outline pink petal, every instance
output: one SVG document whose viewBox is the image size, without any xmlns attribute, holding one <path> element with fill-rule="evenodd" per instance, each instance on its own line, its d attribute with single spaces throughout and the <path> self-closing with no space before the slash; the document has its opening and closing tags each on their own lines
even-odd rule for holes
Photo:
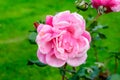
<svg viewBox="0 0 120 80">
<path fill-rule="evenodd" d="M 51 51 L 52 47 L 52 43 L 50 42 L 48 42 L 44 43 L 46 42 L 41 42 L 42 43 L 38 44 L 38 47 L 41 53 L 43 54 L 47 54 Z"/>
<path fill-rule="evenodd" d="M 51 28 L 46 26 L 44 26 L 40 31 L 39 33 L 38 31 L 38 34 L 36 38 L 36 41 L 38 44 L 42 42 L 49 42 L 52 38 L 53 33 Z"/>
<path fill-rule="evenodd" d="M 37 26 L 37 32 L 39 33 L 43 27 L 45 25 L 43 24 L 39 24 L 41 25 Z"/>
<path fill-rule="evenodd" d="M 85 55 L 84 55 L 81 57 L 77 57 L 68 59 L 67 62 L 68 64 L 74 67 L 78 66 L 84 63 L 85 63 L 87 56 L 86 52 Z"/>
<path fill-rule="evenodd" d="M 68 18 L 70 15 L 70 11 L 63 11 L 65 12 L 61 12 L 55 15 L 53 19 L 53 26 L 57 28 L 60 28 L 61 24 L 63 25 L 61 26 L 66 25 L 64 26 L 65 28 L 68 24 L 67 20 L 68 22 Z"/>
<path fill-rule="evenodd" d="M 87 39 L 88 39 L 89 42 L 91 42 L 91 37 L 89 32 L 88 31 L 84 31 L 82 35 L 83 36 Z"/>
<path fill-rule="evenodd" d="M 53 16 L 50 16 L 50 15 L 46 17 L 46 24 L 51 25 L 49 26 L 53 26 L 52 22 L 53 20 Z"/>
<path fill-rule="evenodd" d="M 112 7 L 111 6 L 112 11 L 117 12 L 119 12 L 120 10 L 120 1 L 119 4 Z"/>
<path fill-rule="evenodd" d="M 79 50 L 80 49 L 78 44 L 75 42 L 72 44 L 74 45 L 73 48 L 72 53 L 71 51 L 68 55 L 70 59 L 71 58 L 77 57 Z"/>
<path fill-rule="evenodd" d="M 38 45 L 39 49 L 41 53 L 46 54 L 50 52 L 52 48 L 52 44 L 51 39 L 52 39 L 51 26 L 47 25 L 43 25 L 45 26 L 41 29 L 36 38 L 36 42 Z"/>
<path fill-rule="evenodd" d="M 101 4 L 101 0 L 92 0 L 92 3 L 93 7 L 97 9 Z"/>
<path fill-rule="evenodd" d="M 76 56 L 76 57 L 80 57 L 84 55 L 83 54 L 87 52 L 90 47 L 89 41 L 84 37 L 81 37 L 81 38 L 78 43 L 79 43 L 79 51 L 77 55 Z"/>
<path fill-rule="evenodd" d="M 50 41 L 46 41 L 49 39 L 47 38 L 51 38 L 48 36 L 50 35 L 46 36 L 46 39 L 44 35 L 44 39 L 42 36 L 42 38 L 38 35 L 36 38 L 36 42 L 41 53 L 43 54 L 47 54 L 51 51 L 52 47 L 52 42 Z M 47 35 L 47 34 L 46 33 L 46 35 Z"/>
<path fill-rule="evenodd" d="M 71 14 L 72 16 L 71 21 L 72 19 L 71 23 L 72 21 L 72 26 L 74 29 L 73 28 L 74 32 L 74 37 L 77 38 L 83 33 L 84 30 L 85 32 L 85 21 L 82 16 L 77 13 L 73 13 Z"/>
<path fill-rule="evenodd" d="M 56 23 L 54 27 L 60 29 L 67 27 L 71 26 L 70 25 L 67 21 L 59 21 L 61 22 L 57 22 L 57 25 Z"/>
<path fill-rule="evenodd" d="M 54 52 L 53 51 L 51 52 L 50 53 L 46 55 L 46 61 L 48 65 L 55 67 L 62 67 L 66 62 L 66 61 L 59 59 L 56 57 Z"/>
<path fill-rule="evenodd" d="M 68 58 L 68 55 L 63 52 L 64 53 L 60 53 L 58 50 L 54 49 L 55 55 L 58 59 L 65 60 L 65 62 Z M 59 48 L 58 47 L 58 49 L 59 49 Z"/>
<path fill-rule="evenodd" d="M 76 13 L 72 13 L 72 14 L 74 17 L 73 21 L 74 20 L 76 20 L 77 23 L 79 23 L 79 27 L 83 30 L 85 30 L 85 25 L 86 27 L 85 22 L 85 21 L 82 16 L 75 12 Z"/>
<path fill-rule="evenodd" d="M 41 62 L 45 64 L 46 64 L 46 54 L 42 54 L 39 50 L 38 48 L 37 55 L 37 56 L 40 61 Z"/>
</svg>

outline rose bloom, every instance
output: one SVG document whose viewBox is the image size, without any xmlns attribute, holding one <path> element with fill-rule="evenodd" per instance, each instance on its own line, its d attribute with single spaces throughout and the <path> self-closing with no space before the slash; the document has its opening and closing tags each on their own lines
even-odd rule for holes
<svg viewBox="0 0 120 80">
<path fill-rule="evenodd" d="M 105 13 L 114 12 L 119 12 L 120 10 L 120 0 L 91 0 L 93 7 L 97 9 L 101 6 L 102 6 L 106 9 L 105 12 Z"/>
<path fill-rule="evenodd" d="M 88 33 L 85 29 L 85 21 L 82 16 L 76 13 L 71 13 L 68 11 L 64 11 L 59 13 L 54 16 L 47 16 L 46 19 L 46 23 L 44 24 L 40 24 L 37 28 L 38 36 L 37 34 L 36 41 L 38 45 L 38 48 L 37 55 L 39 59 L 41 62 L 49 65 L 55 67 L 60 67 L 64 65 L 66 63 L 70 65 L 71 66 L 78 66 L 84 63 L 85 63 L 87 56 L 87 51 L 90 47 L 90 43 L 91 39 L 89 32 Z"/>
</svg>

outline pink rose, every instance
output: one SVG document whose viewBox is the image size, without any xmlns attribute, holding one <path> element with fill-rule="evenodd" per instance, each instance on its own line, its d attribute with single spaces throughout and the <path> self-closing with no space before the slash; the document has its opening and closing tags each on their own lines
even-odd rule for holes
<svg viewBox="0 0 120 80">
<path fill-rule="evenodd" d="M 93 7 L 97 9 L 101 6 L 105 8 L 103 9 L 106 9 L 105 13 L 114 12 L 119 12 L 120 10 L 120 0 L 91 0 Z"/>
<path fill-rule="evenodd" d="M 38 34 L 36 40 L 36 41 L 38 45 L 38 50 L 37 55 L 40 61 L 51 66 L 56 67 L 60 67 L 64 65 L 66 63 L 72 66 L 78 66 L 84 63 L 85 63 L 87 56 L 87 50 L 88 50 L 90 46 L 89 44 L 91 40 L 90 34 L 85 29 L 85 21 L 82 16 L 76 13 L 71 13 L 68 11 L 64 11 L 59 13 L 54 16 L 47 16 L 46 19 L 46 24 L 40 24 L 37 29 Z"/>
</svg>

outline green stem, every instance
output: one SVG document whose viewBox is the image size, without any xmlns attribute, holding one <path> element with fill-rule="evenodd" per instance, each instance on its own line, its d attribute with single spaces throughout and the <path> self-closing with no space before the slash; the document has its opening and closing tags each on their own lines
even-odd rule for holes
<svg viewBox="0 0 120 80">
<path fill-rule="evenodd" d="M 66 77 L 64 76 L 66 75 L 62 75 L 62 80 L 65 80 Z M 65 70 L 67 65 L 66 63 L 63 67 L 64 71 Z"/>
<path fill-rule="evenodd" d="M 102 14 L 98 14 L 93 20 L 93 22 L 96 21 L 97 21 L 97 20 L 101 15 Z"/>
<path fill-rule="evenodd" d="M 97 19 L 102 15 L 100 14 L 99 14 L 89 23 L 88 28 L 86 28 L 89 32 L 89 29 L 90 25 L 96 21 L 97 21 Z"/>
<path fill-rule="evenodd" d="M 76 67 L 73 67 L 73 71 L 76 72 Z"/>
</svg>

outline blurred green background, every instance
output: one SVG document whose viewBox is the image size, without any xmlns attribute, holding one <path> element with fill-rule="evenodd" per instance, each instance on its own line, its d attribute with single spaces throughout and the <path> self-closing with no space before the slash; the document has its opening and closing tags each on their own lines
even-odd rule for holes
<svg viewBox="0 0 120 80">
<path fill-rule="evenodd" d="M 36 60 L 37 58 L 36 53 L 37 49 L 37 45 L 31 45 L 28 40 L 28 37 L 30 33 L 29 31 L 32 30 L 34 30 L 33 23 L 39 20 L 44 20 L 47 14 L 53 15 L 57 12 L 63 11 L 66 10 L 70 10 L 71 12 L 75 12 L 76 10 L 74 3 L 75 0 L 29 0 L 0 0 L 0 80 L 54 80 L 58 79 L 60 80 L 61 76 L 59 74 L 59 70 L 56 68 L 46 67 L 42 68 L 35 66 L 37 65 L 31 66 L 27 66 L 27 62 L 29 58 L 30 59 Z M 103 30 L 100 31 L 104 33 L 107 35 L 107 39 L 99 42 L 100 45 L 108 46 L 109 48 L 109 50 L 114 51 L 119 50 L 120 52 L 120 13 L 109 13 L 111 14 L 103 15 L 98 19 L 100 23 L 105 24 L 109 26 L 109 29 Z M 92 49 L 88 52 L 89 57 L 88 55 L 87 63 L 90 64 L 94 62 L 95 60 L 95 58 L 92 53 L 93 52 Z M 89 14 L 93 15 L 97 15 L 96 11 L 91 9 L 86 12 L 79 12 L 85 17 L 83 18 L 87 18 L 88 13 Z M 104 60 L 104 56 L 106 58 L 108 54 L 104 52 L 99 52 L 99 56 L 101 62 L 102 61 Z M 108 69 L 113 71 L 114 63 L 112 62 L 115 62 L 111 60 Z M 118 73 L 120 73 L 120 70 L 118 70 Z"/>
</svg>

